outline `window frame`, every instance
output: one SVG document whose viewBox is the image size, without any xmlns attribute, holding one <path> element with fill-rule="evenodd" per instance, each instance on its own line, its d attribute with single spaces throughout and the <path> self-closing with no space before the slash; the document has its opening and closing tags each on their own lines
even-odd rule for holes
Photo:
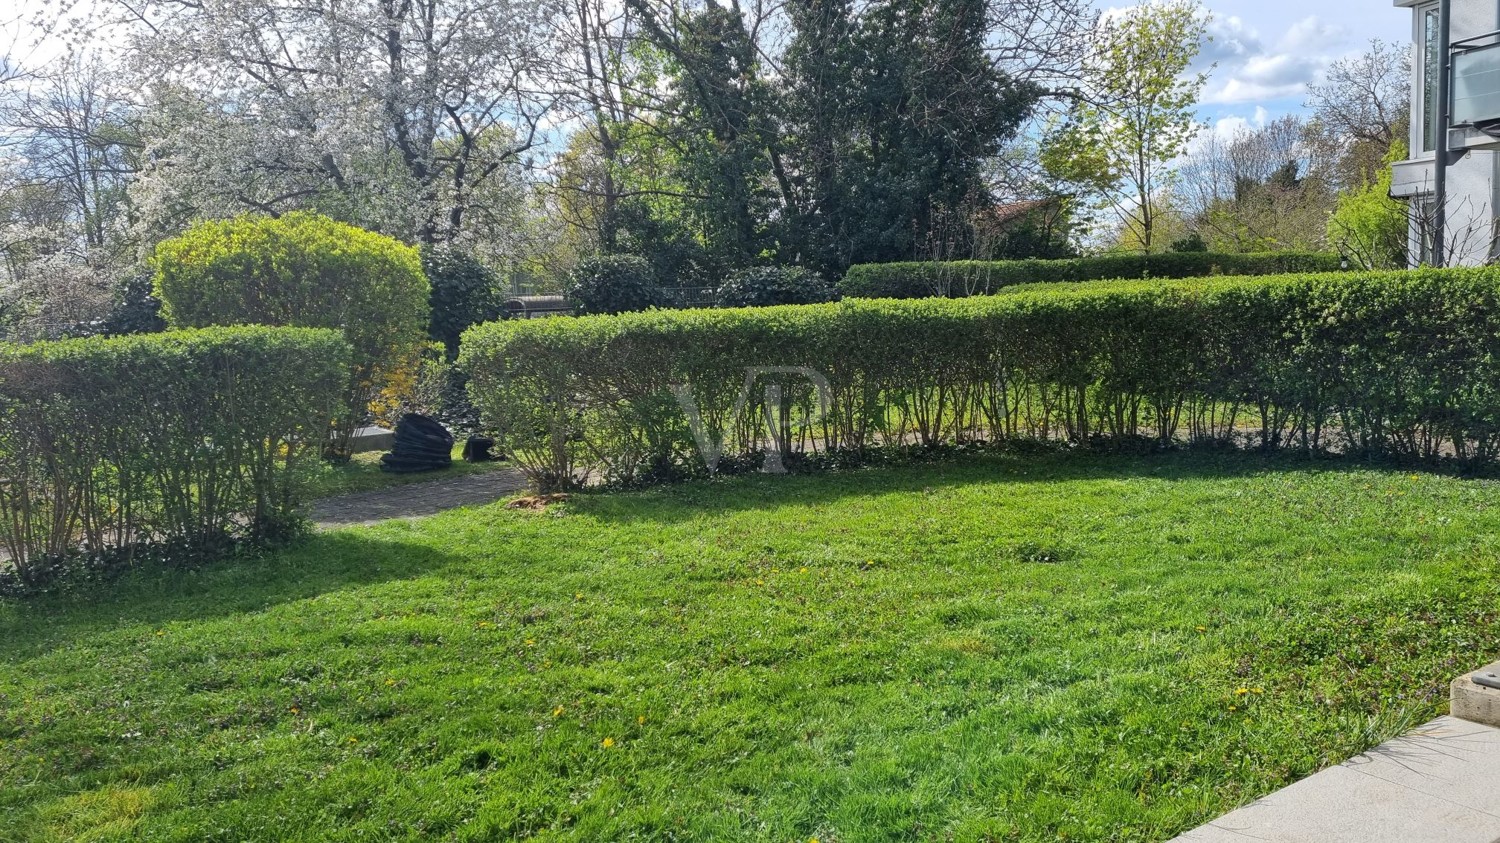
<svg viewBox="0 0 1500 843">
<path fill-rule="evenodd" d="M 1439 4 L 1434 1 L 1416 6 L 1413 26 L 1415 51 L 1413 89 L 1414 96 L 1412 122 L 1412 149 L 1423 157 L 1435 153 L 1438 127 L 1442 113 L 1437 102 L 1437 79 L 1433 71 L 1440 72 L 1442 61 L 1437 54 L 1439 15 Z"/>
</svg>

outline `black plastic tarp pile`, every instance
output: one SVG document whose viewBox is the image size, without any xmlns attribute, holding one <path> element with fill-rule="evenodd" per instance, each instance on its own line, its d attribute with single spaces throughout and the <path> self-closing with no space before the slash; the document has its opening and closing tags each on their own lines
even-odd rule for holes
<svg viewBox="0 0 1500 843">
<path fill-rule="evenodd" d="M 451 465 L 452 459 L 451 453 L 455 440 L 452 434 L 441 424 L 428 416 L 417 414 L 405 414 L 398 421 L 394 436 L 394 444 L 392 450 L 381 458 L 381 470 L 394 473 L 412 473 L 446 468 Z"/>
</svg>

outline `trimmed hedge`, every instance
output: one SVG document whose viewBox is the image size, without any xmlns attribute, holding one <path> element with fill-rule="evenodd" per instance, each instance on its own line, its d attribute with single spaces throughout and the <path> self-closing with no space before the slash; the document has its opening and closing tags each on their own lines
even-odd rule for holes
<svg viewBox="0 0 1500 843">
<path fill-rule="evenodd" d="M 9 559 L 0 562 L 0 581 L 17 579 L 24 588 L 41 586 L 78 567 L 109 567 L 167 554 L 174 559 L 216 553 L 241 540 L 270 540 L 295 532 L 306 465 L 314 461 L 346 386 L 351 348 L 338 331 L 323 329 L 241 327 L 0 346 L 0 543 Z"/>
<path fill-rule="evenodd" d="M 351 434 L 369 411 L 399 403 L 413 386 L 427 339 L 430 285 L 423 271 L 419 251 L 392 238 L 308 212 L 293 212 L 274 218 L 252 214 L 196 224 L 181 235 L 158 243 L 152 257 L 156 295 L 162 300 L 162 314 L 173 328 L 187 328 L 230 325 L 270 325 L 341 329 L 353 349 L 346 408 L 331 431 L 329 456 L 347 459 Z"/>
<path fill-rule="evenodd" d="M 1154 282 L 1106 282 L 971 299 L 849 300 L 832 304 L 732 310 L 652 312 L 620 316 L 484 324 L 465 333 L 460 360 L 486 424 L 538 486 L 556 487 L 595 477 L 619 481 L 703 471 L 699 441 L 732 457 L 777 449 L 785 455 L 896 444 L 921 445 L 1023 439 L 1083 442 L 1098 438 L 1203 441 L 1252 447 L 1494 462 L 1500 430 L 1500 270 L 1480 269 Z M 822 413 L 806 377 L 751 372 L 751 367 L 808 367 L 826 376 L 832 405 Z M 776 381 L 784 392 L 769 413 L 778 427 L 774 446 L 766 431 L 763 384 Z M 673 390 L 694 400 L 703 423 L 695 430 Z"/>
<path fill-rule="evenodd" d="M 1001 288 L 1017 284 L 1151 278 L 1174 279 L 1216 276 L 1251 276 L 1309 272 L 1332 272 L 1340 269 L 1341 257 L 1332 254 L 1287 252 L 1244 254 L 1202 253 L 1126 254 L 1055 260 L 917 262 L 854 265 L 837 285 L 842 297 L 881 298 L 961 297 L 994 293 Z"/>
</svg>

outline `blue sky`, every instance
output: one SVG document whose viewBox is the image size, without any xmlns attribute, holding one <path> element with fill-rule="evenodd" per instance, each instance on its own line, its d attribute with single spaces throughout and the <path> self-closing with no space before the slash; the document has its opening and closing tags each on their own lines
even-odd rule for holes
<svg viewBox="0 0 1500 843">
<path fill-rule="evenodd" d="M 1341 57 L 1363 52 L 1372 38 L 1410 44 L 1411 10 L 1395 7 L 1387 0 L 1203 0 L 1214 19 L 1210 27 L 1214 41 L 1206 46 L 1200 60 L 1217 63 L 1204 92 L 1199 112 L 1204 121 L 1227 129 L 1242 124 L 1256 125 L 1284 114 L 1302 112 L 1307 84 L 1318 80 L 1329 63 Z"/>
</svg>

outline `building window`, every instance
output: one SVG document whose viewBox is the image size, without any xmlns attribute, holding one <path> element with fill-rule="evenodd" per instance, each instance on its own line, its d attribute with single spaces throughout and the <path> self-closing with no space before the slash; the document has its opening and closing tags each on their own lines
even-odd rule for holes
<svg viewBox="0 0 1500 843">
<path fill-rule="evenodd" d="M 1421 113 L 1423 132 L 1421 142 L 1421 151 L 1428 152 L 1435 150 L 1438 124 L 1440 117 L 1437 105 L 1437 93 L 1440 70 L 1439 54 L 1439 11 L 1435 5 L 1421 10 L 1422 42 L 1422 64 Z"/>
</svg>

